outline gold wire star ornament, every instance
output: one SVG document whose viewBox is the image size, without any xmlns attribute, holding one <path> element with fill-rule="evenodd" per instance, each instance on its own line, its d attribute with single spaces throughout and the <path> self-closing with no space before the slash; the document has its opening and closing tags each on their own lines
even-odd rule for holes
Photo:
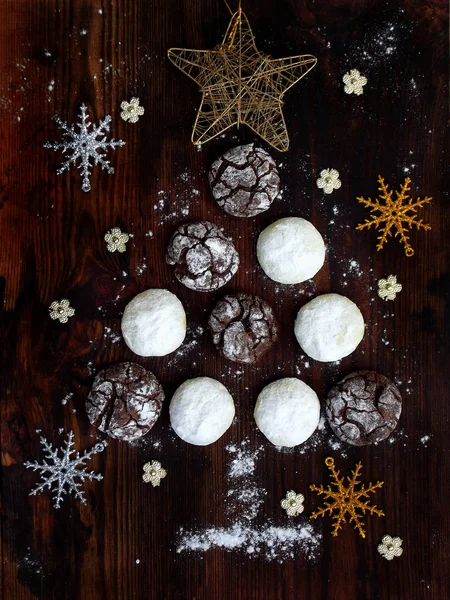
<svg viewBox="0 0 450 600">
<path fill-rule="evenodd" d="M 409 237 L 407 234 L 415 225 L 418 229 L 431 230 L 431 225 L 422 222 L 423 220 L 417 218 L 417 209 L 422 207 L 427 203 L 431 202 L 432 197 L 418 198 L 415 202 L 409 197 L 411 179 L 409 177 L 405 178 L 405 182 L 401 185 L 400 192 L 396 191 L 396 200 L 392 199 L 393 190 L 388 191 L 388 185 L 384 183 L 384 178 L 379 174 L 378 179 L 380 193 L 380 198 L 385 201 L 385 204 L 381 204 L 378 199 L 372 201 L 370 197 L 367 199 L 361 197 L 357 197 L 358 202 L 370 209 L 371 215 L 371 220 L 366 219 L 364 223 L 357 226 L 357 230 L 369 229 L 373 226 L 377 229 L 379 228 L 381 235 L 378 236 L 377 250 L 381 250 L 388 239 L 392 234 L 392 228 L 395 232 L 394 237 L 399 237 L 400 241 L 404 246 L 406 256 L 411 257 L 415 253 L 409 242 Z M 380 213 L 377 215 L 373 213 Z"/>
<path fill-rule="evenodd" d="M 278 59 L 274 59 L 258 50 L 248 19 L 239 5 L 238 9 L 233 15 L 222 43 L 213 50 L 197 50 L 174 48 L 169 49 L 168 56 L 172 63 L 192 79 L 200 86 L 203 96 L 190 140 L 196 145 L 206 143 L 234 125 L 245 124 L 270 145 L 280 151 L 286 151 L 289 146 L 289 139 L 282 110 L 284 94 L 316 65 L 318 59 L 311 55 L 301 55 Z"/>
<path fill-rule="evenodd" d="M 354 524 L 354 528 L 357 529 L 361 536 L 365 539 L 365 532 L 362 521 L 362 516 L 367 512 L 372 515 L 385 516 L 383 512 L 375 506 L 370 505 L 368 500 L 363 500 L 369 497 L 369 493 L 375 493 L 376 489 L 381 488 L 384 483 L 379 481 L 374 484 L 370 483 L 367 487 L 359 481 L 362 463 L 358 462 L 355 468 L 352 472 L 352 476 L 347 476 L 348 487 L 344 486 L 344 477 L 339 478 L 340 472 L 334 468 L 334 459 L 330 457 L 325 459 L 325 463 L 331 473 L 333 480 L 330 485 L 325 488 L 322 486 L 310 485 L 310 489 L 324 496 L 324 500 L 330 500 L 330 502 L 324 502 L 324 507 L 320 508 L 311 514 L 310 518 L 314 519 L 320 516 L 324 517 L 328 514 L 333 516 L 332 536 L 337 536 L 342 524 L 347 522 L 346 515 L 349 515 L 349 522 Z M 333 490 L 330 486 L 334 486 Z M 356 486 L 360 486 L 358 490 Z M 359 510 L 362 515 L 357 512 Z"/>
</svg>

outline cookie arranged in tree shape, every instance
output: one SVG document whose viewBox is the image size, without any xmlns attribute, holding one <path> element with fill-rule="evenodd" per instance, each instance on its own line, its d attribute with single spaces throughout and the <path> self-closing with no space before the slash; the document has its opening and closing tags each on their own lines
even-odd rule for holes
<svg viewBox="0 0 450 600">
<path fill-rule="evenodd" d="M 160 414 L 164 397 L 164 392 L 160 383 L 153 374 L 135 363 L 126 362 L 113 365 L 99 372 L 95 378 L 91 389 L 86 401 L 86 409 L 89 421 L 101 431 L 114 438 L 129 441 L 138 439 L 147 433 L 156 422 Z"/>
<path fill-rule="evenodd" d="M 383 375 L 373 371 L 361 370 L 350 374 L 332 388 L 328 394 L 326 404 L 326 414 L 330 425 L 335 434 L 343 441 L 351 445 L 360 446 L 376 443 L 386 439 L 396 427 L 402 410 L 402 400 L 401 395 L 396 385 Z"/>
<path fill-rule="evenodd" d="M 264 229 L 259 236 L 257 243 L 257 257 L 262 269 L 268 277 L 277 282 L 285 284 L 296 284 L 301 283 L 313 277 L 323 266 L 325 258 L 325 245 L 321 235 L 311 222 L 299 217 L 287 217 L 278 220 Z"/>
<path fill-rule="evenodd" d="M 320 403 L 314 390 L 302 381 L 292 377 L 277 380 L 264 387 L 258 397 L 254 412 L 254 417 L 258 427 L 271 443 L 277 446 L 293 447 L 306 441 L 314 432 L 318 426 L 320 415 Z"/>
<path fill-rule="evenodd" d="M 235 414 L 235 408 L 233 399 L 224 385 L 217 380 L 207 377 L 198 377 L 186 381 L 176 390 L 172 398 L 169 409 L 171 425 L 178 436 L 188 443 L 201 446 L 211 444 L 220 438 L 231 425 Z"/>
<path fill-rule="evenodd" d="M 149 289 L 135 296 L 126 306 L 121 323 L 122 334 L 127 345 L 135 354 L 142 356 L 164 356 L 174 351 L 183 343 L 186 333 L 186 316 L 183 305 L 176 295 L 165 289 Z"/>
<path fill-rule="evenodd" d="M 269 350 L 278 338 L 278 325 L 270 305 L 259 297 L 243 293 L 227 295 L 215 305 L 208 322 L 209 327 L 213 335 L 213 342 L 227 359 L 242 363 L 254 363 L 265 353 Z"/>
<path fill-rule="evenodd" d="M 227 283 L 237 271 L 239 266 L 239 256 L 232 241 L 224 235 L 216 225 L 207 221 L 202 221 L 180 225 L 177 229 L 170 240 L 166 254 L 166 262 L 171 265 L 175 265 L 175 275 L 180 282 L 192 290 L 204 292 L 214 291 Z"/>
<path fill-rule="evenodd" d="M 362 340 L 365 326 L 363 317 L 358 307 L 347 297 L 334 293 L 319 295 L 303 306 L 298 312 L 294 328 L 295 335 L 300 346 L 307 355 L 316 360 L 324 362 L 337 361 L 353 352 Z"/>
<path fill-rule="evenodd" d="M 267 210 L 279 193 L 280 185 L 280 179 L 274 159 L 264 150 L 253 143 L 229 149 L 212 164 L 209 174 L 209 181 L 214 198 L 222 209 L 229 214 L 239 217 L 252 217 Z"/>
</svg>

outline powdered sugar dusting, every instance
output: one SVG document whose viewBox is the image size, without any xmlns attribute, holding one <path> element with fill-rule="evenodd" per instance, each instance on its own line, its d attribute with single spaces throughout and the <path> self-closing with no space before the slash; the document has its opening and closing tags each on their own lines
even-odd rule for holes
<svg viewBox="0 0 450 600">
<path fill-rule="evenodd" d="M 252 477 L 255 471 L 257 458 L 263 449 L 263 445 L 251 451 L 248 438 L 239 444 L 231 444 L 225 448 L 230 456 L 227 479 L 234 485 L 227 493 L 227 513 L 233 512 L 233 518 L 227 526 L 217 527 L 212 526 L 199 531 L 188 531 L 184 528 L 180 528 L 177 552 L 205 552 L 214 548 L 229 551 L 239 551 L 250 557 L 258 556 L 270 561 L 283 562 L 301 555 L 310 560 L 316 560 L 322 537 L 309 522 L 292 521 L 287 525 L 279 525 L 271 520 L 261 525 L 253 523 L 264 502 L 267 492 L 256 483 Z"/>
</svg>

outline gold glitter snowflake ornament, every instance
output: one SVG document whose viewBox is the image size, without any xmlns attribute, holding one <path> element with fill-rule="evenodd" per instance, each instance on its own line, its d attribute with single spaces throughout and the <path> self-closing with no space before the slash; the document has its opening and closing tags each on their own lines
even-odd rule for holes
<svg viewBox="0 0 450 600">
<path fill-rule="evenodd" d="M 291 490 L 287 492 L 285 499 L 284 497 L 281 502 L 281 506 L 286 512 L 289 517 L 294 517 L 302 513 L 304 510 L 303 501 L 304 503 L 304 496 L 301 494 L 297 494 Z"/>
<path fill-rule="evenodd" d="M 326 489 L 322 486 L 310 485 L 310 489 L 316 492 L 320 495 L 324 496 L 324 500 L 330 500 L 330 502 L 324 502 L 324 506 L 320 508 L 311 514 L 310 518 L 314 519 L 320 516 L 324 517 L 328 514 L 333 516 L 332 536 L 337 536 L 343 524 L 347 522 L 346 515 L 362 537 L 365 538 L 365 532 L 362 521 L 362 517 L 367 512 L 372 515 L 384 516 L 384 513 L 374 505 L 370 505 L 368 500 L 363 499 L 369 498 L 369 494 L 382 487 L 383 483 L 379 481 L 374 484 L 370 483 L 367 487 L 359 482 L 360 474 L 362 467 L 362 462 L 358 463 L 352 472 L 352 476 L 347 476 L 348 487 L 344 486 L 345 477 L 339 477 L 340 471 L 335 470 L 333 458 L 329 457 L 325 459 L 325 463 L 332 475 L 334 481 Z M 358 490 L 356 486 L 360 486 Z"/>
<path fill-rule="evenodd" d="M 378 552 L 387 560 L 393 560 L 394 557 L 398 557 L 402 555 L 403 551 L 402 546 L 402 539 L 398 537 L 393 538 L 389 535 L 385 535 L 382 539 L 381 544 L 378 545 Z"/>
<path fill-rule="evenodd" d="M 144 114 L 144 107 L 140 106 L 138 98 L 133 97 L 129 102 L 123 101 L 121 104 L 121 109 L 122 111 L 120 115 L 123 120 L 131 123 L 135 123 L 140 119 L 138 118 Z"/>
<path fill-rule="evenodd" d="M 115 252 L 116 250 L 121 253 L 126 251 L 126 244 L 129 240 L 128 234 L 122 232 L 120 228 L 113 228 L 110 232 L 108 231 L 104 238 L 107 243 L 107 250 L 110 252 Z"/>
<path fill-rule="evenodd" d="M 71 307 L 68 299 L 62 299 L 59 301 L 53 301 L 49 307 L 49 314 L 52 320 L 58 320 L 62 323 L 67 323 L 69 318 L 75 315 L 75 309 Z"/>
<path fill-rule="evenodd" d="M 161 464 L 157 461 L 152 461 L 145 464 L 143 468 L 144 472 L 142 478 L 145 483 L 151 483 L 153 487 L 160 486 L 160 480 L 166 477 L 167 471 L 161 467 Z"/>
<path fill-rule="evenodd" d="M 392 200 L 392 190 L 388 191 L 388 187 L 384 182 L 384 178 L 379 175 L 378 177 L 380 197 L 385 203 L 381 204 L 378 199 L 374 201 L 360 197 L 357 198 L 358 202 L 370 209 L 372 220 L 366 219 L 364 223 L 357 226 L 357 230 L 369 229 L 373 226 L 382 233 L 378 237 L 377 250 L 381 250 L 388 239 L 392 235 L 392 230 L 395 230 L 394 237 L 399 237 L 400 241 L 404 246 L 406 256 L 411 257 L 415 253 L 409 242 L 409 237 L 407 234 L 415 225 L 418 229 L 431 230 L 431 225 L 424 223 L 422 219 L 417 219 L 417 209 L 422 207 L 427 203 L 431 202 L 432 197 L 419 198 L 414 202 L 409 195 L 411 178 L 406 178 L 405 183 L 401 185 L 400 193 L 396 191 L 396 199 Z"/>
<path fill-rule="evenodd" d="M 402 289 L 402 284 L 398 283 L 395 275 L 389 275 L 387 279 L 380 279 L 378 282 L 378 293 L 379 297 L 385 300 L 395 300 L 396 296 Z"/>
</svg>

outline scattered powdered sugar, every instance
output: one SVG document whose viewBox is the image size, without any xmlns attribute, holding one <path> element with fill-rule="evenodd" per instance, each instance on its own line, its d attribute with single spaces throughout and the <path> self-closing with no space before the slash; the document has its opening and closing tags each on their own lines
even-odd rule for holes
<svg viewBox="0 0 450 600">
<path fill-rule="evenodd" d="M 121 341 L 122 337 L 121 333 L 113 331 L 111 327 L 105 326 L 104 329 L 103 337 L 109 341 L 113 344 L 115 344 Z"/>
<path fill-rule="evenodd" d="M 315 560 L 321 539 L 310 524 L 286 526 L 277 526 L 270 523 L 258 528 L 238 522 L 229 527 L 209 528 L 200 533 L 194 534 L 184 533 L 184 529 L 180 530 L 181 538 L 176 552 L 189 551 L 204 552 L 212 548 L 221 548 L 225 550 L 240 550 L 251 556 L 261 556 L 269 560 L 275 560 L 279 562 L 283 562 L 288 559 L 297 557 L 299 552 L 308 559 Z"/>
<path fill-rule="evenodd" d="M 70 400 L 73 396 L 74 394 L 75 393 L 71 392 L 67 394 L 66 395 L 61 401 L 61 403 L 62 405 L 66 405 L 69 399 Z"/>
<path fill-rule="evenodd" d="M 423 435 L 420 439 L 420 443 L 426 447 L 428 442 L 429 441 L 431 436 L 429 435 Z"/>
<path fill-rule="evenodd" d="M 233 486 L 226 492 L 227 514 L 233 513 L 231 521 L 226 527 L 210 527 L 196 531 L 188 531 L 184 528 L 180 528 L 177 548 L 177 552 L 204 552 L 213 548 L 218 548 L 228 551 L 240 551 L 250 557 L 258 556 L 270 561 L 274 560 L 281 563 L 289 559 L 296 558 L 300 554 L 310 560 L 316 559 L 321 543 L 321 536 L 309 522 L 296 522 L 285 526 L 281 526 L 270 520 L 261 525 L 252 523 L 259 513 L 267 492 L 255 482 L 253 477 L 258 456 L 263 451 L 263 445 L 251 450 L 248 438 L 239 444 L 229 444 L 226 449 L 230 456 L 227 479 Z"/>
<path fill-rule="evenodd" d="M 230 463 L 228 476 L 231 478 L 235 478 L 253 474 L 256 466 L 256 461 L 264 446 L 259 447 L 255 450 L 250 450 L 248 447 L 249 441 L 244 439 L 239 446 L 232 444 L 228 445 L 226 449 L 233 457 Z"/>
</svg>

